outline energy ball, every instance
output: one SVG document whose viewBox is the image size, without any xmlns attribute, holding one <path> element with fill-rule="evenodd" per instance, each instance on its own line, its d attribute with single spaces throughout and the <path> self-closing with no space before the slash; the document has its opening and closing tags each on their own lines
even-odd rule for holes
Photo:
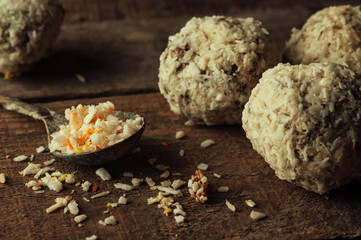
<svg viewBox="0 0 361 240">
<path fill-rule="evenodd" d="M 294 64 L 308 64 L 314 62 L 324 62 L 328 61 L 341 64 L 347 66 L 356 73 L 361 74 L 361 11 L 360 6 L 353 7 L 349 5 L 342 5 L 344 6 L 330 7 L 326 8 L 316 13 L 309 18 L 304 25 L 301 30 L 293 28 L 291 37 L 286 45 L 284 53 L 284 60 Z"/>
<path fill-rule="evenodd" d="M 37 61 L 46 55 L 50 47 L 57 37 L 64 17 L 64 11 L 60 3 L 56 0 L 0 0 L 0 72 L 5 74 L 9 73 L 18 74 L 29 69 L 33 63 Z"/>
<path fill-rule="evenodd" d="M 254 88 L 242 115 L 243 128 L 254 149 L 258 152 L 275 171 L 276 175 L 281 179 L 294 183 L 310 191 L 322 194 L 349 182 L 353 177 L 360 175 L 361 171 L 361 144 L 360 140 L 361 134 L 360 122 L 361 110 L 361 77 L 345 66 L 332 63 L 315 63 L 308 65 L 300 65 L 280 64 L 264 73 L 258 85 Z"/>
<path fill-rule="evenodd" d="M 198 124 L 212 125 L 241 123 L 241 115 L 244 105 L 247 101 L 252 88 L 256 85 L 263 72 L 267 69 L 277 64 L 277 52 L 267 30 L 263 27 L 261 22 L 250 18 L 235 18 L 220 16 L 199 18 L 193 17 L 178 33 L 169 37 L 168 46 L 160 56 L 159 79 L 159 89 L 167 100 L 172 111 L 182 115 Z"/>
</svg>

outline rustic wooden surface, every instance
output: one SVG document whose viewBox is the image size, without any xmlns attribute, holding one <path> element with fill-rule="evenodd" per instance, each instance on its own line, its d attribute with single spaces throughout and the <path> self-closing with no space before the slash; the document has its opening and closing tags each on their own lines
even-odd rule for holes
<svg viewBox="0 0 361 240">
<path fill-rule="evenodd" d="M 7 175 L 7 184 L 0 184 L 0 239 L 82 239 L 95 234 L 101 239 L 355 239 L 361 238 L 361 201 L 360 180 L 333 191 L 326 196 L 319 196 L 276 178 L 273 171 L 252 148 L 240 126 L 200 127 L 184 127 L 184 119 L 169 111 L 168 105 L 157 90 L 158 57 L 166 46 L 168 36 L 178 32 L 190 17 L 218 14 L 244 17 L 251 16 L 262 21 L 271 34 L 280 53 L 293 27 L 300 27 L 311 14 L 324 7 L 337 4 L 359 4 L 358 0 L 339 1 L 333 0 L 299 2 L 282 0 L 273 1 L 203 0 L 148 0 L 60 0 L 67 12 L 60 36 L 49 56 L 39 62 L 28 72 L 11 80 L 0 80 L 0 94 L 20 98 L 61 112 L 66 108 L 80 103 L 87 104 L 110 100 L 121 110 L 138 112 L 147 118 L 147 126 L 143 136 L 156 136 L 158 140 L 149 140 L 143 137 L 139 143 L 142 152 L 129 155 L 105 166 L 113 176 L 113 181 L 104 182 L 94 173 L 97 167 L 83 167 L 59 160 L 53 165 L 59 170 L 68 173 L 76 171 L 77 178 L 99 184 L 99 191 L 112 190 L 110 195 L 87 203 L 81 198 L 93 195 L 69 184 L 59 193 L 45 189 L 45 193 L 38 195 L 23 185 L 33 178 L 20 176 L 19 172 L 26 167 L 26 163 L 17 163 L 2 157 L 35 154 L 34 163 L 40 163 L 53 157 L 49 153 L 36 154 L 34 148 L 46 144 L 45 128 L 41 122 L 0 108 L 0 171 Z M 154 205 L 146 205 L 146 199 L 157 194 L 144 184 L 132 191 L 127 193 L 129 204 L 110 209 L 110 213 L 116 217 L 118 224 L 114 226 L 101 226 L 97 222 L 111 215 L 103 213 L 108 202 L 116 202 L 124 192 L 113 187 L 113 183 L 120 182 L 130 183 L 130 179 L 122 176 L 124 171 L 129 171 L 141 178 L 150 176 L 159 184 L 161 172 L 148 164 L 148 158 L 157 158 L 158 162 L 170 166 L 171 173 L 180 172 L 183 176 L 170 178 L 187 180 L 201 162 L 210 164 L 209 171 L 222 174 L 222 178 L 218 179 L 210 175 L 209 202 L 203 205 L 189 199 L 186 188 L 182 188 L 185 197 L 177 199 L 182 203 L 187 214 L 185 223 L 176 224 L 172 215 L 167 217 Z M 58 211 L 51 214 L 45 213 L 45 209 L 54 203 L 55 197 L 71 195 L 78 201 L 81 212 L 89 216 L 81 228 L 73 220 L 73 216 Z M 249 219 L 250 208 L 243 201 L 247 199 L 253 199 L 257 204 L 256 210 L 267 213 L 266 219 L 256 221 Z M 202 149 L 199 144 L 207 138 L 216 140 L 216 144 L 208 149 Z M 174 140 L 176 130 L 184 130 L 188 136 L 183 140 Z M 226 198 L 238 208 L 233 214 L 225 205 Z M 231 190 L 227 193 L 217 193 L 218 186 L 228 186 Z M 75 74 L 82 74 L 86 79 L 86 83 L 80 83 Z M 185 149 L 185 158 L 178 155 L 179 149 Z M 169 143 L 168 147 L 162 146 L 162 142 Z"/>
<path fill-rule="evenodd" d="M 220 5 L 219 1 L 210 1 L 206 4 L 199 0 L 193 8 L 186 0 L 183 4 L 169 4 L 174 1 L 161 1 L 157 4 L 146 1 L 131 3 L 133 1 L 108 0 L 103 2 L 86 0 L 78 1 L 63 0 L 64 6 L 68 13 L 69 18 L 73 18 L 75 13 L 82 14 L 88 13 L 84 19 L 92 21 L 67 21 L 63 24 L 60 36 L 49 56 L 34 65 L 30 71 L 10 81 L 1 81 L 0 94 L 16 97 L 32 102 L 90 97 L 106 96 L 135 93 L 154 92 L 158 91 L 157 81 L 159 57 L 167 44 L 168 36 L 177 33 L 193 15 L 199 16 L 219 14 L 242 17 L 250 16 L 262 21 L 274 39 L 280 55 L 293 27 L 301 27 L 308 17 L 321 7 L 336 3 L 336 1 L 321 1 L 318 5 L 312 2 L 308 2 L 304 5 L 298 4 L 283 5 L 284 1 L 279 1 L 279 5 L 272 4 L 267 1 L 262 1 L 260 5 L 248 5 L 241 1 L 237 4 L 230 0 Z M 134 11 L 125 11 L 130 14 L 123 18 L 117 18 L 104 9 L 127 9 L 131 7 L 135 8 Z M 85 76 L 86 83 L 81 83 L 76 77 L 76 73 Z M 356 4 L 356 1 L 346 1 L 342 3 Z M 146 3 L 154 7 L 148 9 Z M 142 14 L 146 17 L 141 18 Z"/>
<path fill-rule="evenodd" d="M 6 184 L 0 186 L 0 201 L 1 223 L 0 239 L 50 239 L 82 239 L 95 233 L 101 239 L 230 239 L 325 239 L 361 237 L 361 220 L 359 216 L 361 209 L 360 181 L 356 181 L 349 185 L 333 191 L 326 196 L 320 196 L 302 189 L 275 177 L 274 172 L 252 148 L 240 126 L 214 127 L 187 127 L 183 125 L 184 119 L 170 112 L 167 104 L 159 93 L 121 96 L 80 100 L 85 104 L 110 100 L 119 108 L 140 113 L 148 120 L 144 136 L 139 143 L 141 151 L 127 156 L 105 166 L 111 173 L 113 180 L 104 183 L 94 172 L 98 168 L 78 166 L 59 160 L 53 165 L 60 171 L 68 173 L 75 172 L 78 180 L 87 180 L 100 186 L 99 191 L 111 191 L 111 195 L 88 202 L 83 201 L 82 197 L 90 197 L 92 193 L 82 191 L 80 187 L 66 185 L 64 190 L 59 193 L 46 189 L 43 195 L 36 194 L 23 185 L 33 177 L 22 177 L 19 173 L 28 163 L 16 163 L 9 159 L 0 159 L 1 171 L 6 173 L 8 177 Z M 170 179 L 182 179 L 186 181 L 194 172 L 199 163 L 204 162 L 210 166 L 206 173 L 209 177 L 209 201 L 205 204 L 197 203 L 190 199 L 186 187 L 181 188 L 184 196 L 176 200 L 183 204 L 187 214 L 185 223 L 176 224 L 172 215 L 167 217 L 154 205 L 147 205 L 146 199 L 157 194 L 144 184 L 127 194 L 129 204 L 110 209 L 110 214 L 103 214 L 108 202 L 116 202 L 124 192 L 112 186 L 117 182 L 130 183 L 130 179 L 122 176 L 124 171 L 133 172 L 136 177 L 152 177 L 158 184 L 162 179 L 158 178 L 162 172 L 147 163 L 149 158 L 158 158 L 157 162 L 170 166 L 170 173 L 183 173 L 180 177 L 171 176 Z M 22 154 L 29 155 L 35 153 L 35 148 L 46 143 L 45 130 L 41 122 L 0 108 L 0 134 L 1 156 L 8 155 L 12 157 Z M 80 212 L 89 216 L 81 228 L 77 226 L 70 215 L 59 211 L 49 214 L 45 213 L 45 209 L 54 203 L 55 197 L 70 195 L 79 202 Z M 252 198 L 257 204 L 255 210 L 267 213 L 267 218 L 255 222 L 249 216 L 251 210 L 243 201 Z M 63 111 L 66 107 L 78 104 L 79 100 L 64 101 L 41 104 L 58 112 Z M 116 226 L 101 226 L 97 222 L 112 214 L 119 221 Z M 36 154 L 34 162 L 40 163 L 53 157 L 48 153 Z M 206 139 L 215 139 L 216 144 L 207 149 L 200 148 L 200 143 Z M 174 136 L 177 130 L 185 130 L 187 137 L 182 140 L 176 140 Z M 225 205 L 226 198 L 237 207 L 236 212 L 231 212 Z M 220 186 L 228 186 L 231 190 L 227 193 L 219 193 L 215 190 Z M 208 173 L 209 171 L 221 174 L 222 178 L 218 179 Z M 180 148 L 185 150 L 185 157 L 178 156 Z M 158 140 L 147 140 L 145 136 L 155 136 Z M 163 147 L 162 142 L 169 143 L 168 147 Z"/>
</svg>

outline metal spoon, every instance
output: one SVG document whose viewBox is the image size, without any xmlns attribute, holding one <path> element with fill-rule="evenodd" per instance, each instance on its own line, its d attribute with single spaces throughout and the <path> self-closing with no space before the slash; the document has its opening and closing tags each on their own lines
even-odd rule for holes
<svg viewBox="0 0 361 240">
<path fill-rule="evenodd" d="M 83 165 L 97 165 L 106 163 L 120 158 L 130 151 L 139 140 L 145 128 L 145 119 L 140 129 L 130 137 L 123 141 L 102 149 L 86 153 L 65 154 L 57 151 L 53 152 L 54 155 L 60 158 Z M 51 142 L 50 135 L 55 132 L 59 131 L 61 125 L 66 125 L 68 122 L 63 114 L 59 114 L 49 109 L 25 103 L 17 99 L 0 95 L 0 103 L 5 109 L 17 112 L 31 117 L 43 121 L 47 132 L 48 144 Z M 124 120 L 135 118 L 140 115 L 130 112 L 115 111 L 114 115 Z"/>
</svg>

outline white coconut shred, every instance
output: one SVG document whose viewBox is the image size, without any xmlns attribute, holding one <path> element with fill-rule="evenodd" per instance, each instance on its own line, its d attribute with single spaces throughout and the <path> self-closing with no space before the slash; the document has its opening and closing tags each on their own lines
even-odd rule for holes
<svg viewBox="0 0 361 240">
<path fill-rule="evenodd" d="M 84 106 L 80 104 L 76 107 L 72 107 L 65 110 L 65 118 L 69 121 L 69 125 L 62 125 L 59 131 L 54 133 L 51 135 L 52 139 L 49 145 L 50 152 L 58 151 L 69 154 L 89 152 L 105 148 L 119 142 L 123 141 L 131 136 L 141 128 L 144 123 L 144 119 L 138 115 L 135 117 L 124 121 L 114 115 L 115 108 L 113 103 L 109 101 L 95 105 L 86 105 Z"/>
</svg>

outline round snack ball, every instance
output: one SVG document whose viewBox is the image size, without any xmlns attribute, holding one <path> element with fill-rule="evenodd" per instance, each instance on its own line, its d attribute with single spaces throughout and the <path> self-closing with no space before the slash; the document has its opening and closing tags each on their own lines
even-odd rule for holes
<svg viewBox="0 0 361 240">
<path fill-rule="evenodd" d="M 50 47 L 58 36 L 61 24 L 64 17 L 64 10 L 57 0 L 0 0 L 0 73 L 20 73 L 29 69 L 32 64 L 46 55 Z"/>
<path fill-rule="evenodd" d="M 360 6 L 353 7 L 349 5 L 329 7 L 316 13 L 309 18 L 304 25 L 301 30 L 296 29 L 292 29 L 292 34 L 285 48 L 284 55 L 284 60 L 294 64 L 308 64 L 314 62 L 324 62 L 328 61 L 341 64 L 347 66 L 356 73 L 361 74 L 361 11 Z"/>
<path fill-rule="evenodd" d="M 263 72 L 267 69 L 277 64 L 277 52 L 267 30 L 263 27 L 262 23 L 252 18 L 233 18 L 221 16 L 214 16 L 210 17 L 198 18 L 193 17 L 176 35 L 170 36 L 167 48 L 160 56 L 159 79 L 159 89 L 167 100 L 172 111 L 182 115 L 198 124 L 216 125 L 221 124 L 232 124 L 241 123 L 241 115 L 244 105 L 247 101 L 252 88 L 256 85 Z"/>
<path fill-rule="evenodd" d="M 361 130 L 360 126 L 361 106 L 361 77 L 343 65 L 331 63 L 314 63 L 309 65 L 300 65 L 280 64 L 272 69 L 267 70 L 263 75 L 259 83 L 253 90 L 248 103 L 245 106 L 242 117 L 243 128 L 254 149 L 258 152 L 275 171 L 276 175 L 281 179 L 297 184 L 308 190 L 322 194 L 349 182 L 354 177 L 361 173 Z"/>
</svg>

